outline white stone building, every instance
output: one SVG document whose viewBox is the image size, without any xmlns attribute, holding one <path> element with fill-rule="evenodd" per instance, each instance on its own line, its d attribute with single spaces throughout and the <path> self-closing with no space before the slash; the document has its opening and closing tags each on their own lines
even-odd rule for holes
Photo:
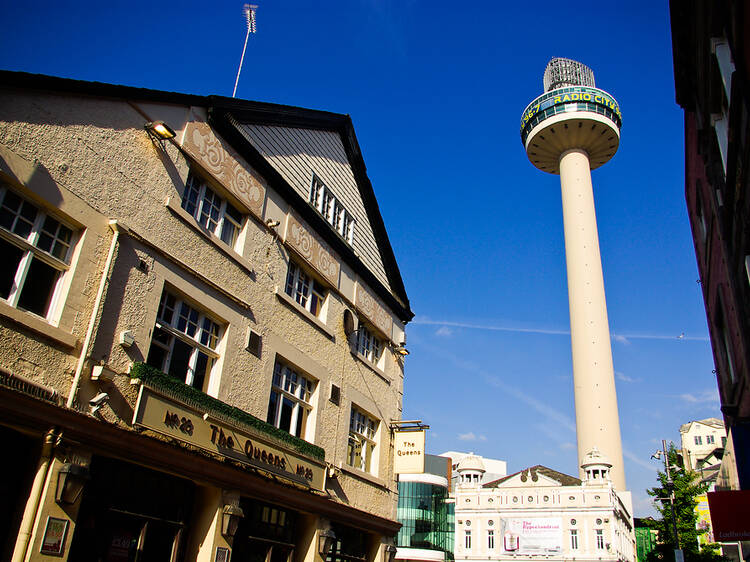
<svg viewBox="0 0 750 562">
<path fill-rule="evenodd" d="M 716 418 L 707 418 L 707 419 L 691 421 L 680 426 L 681 444 L 685 466 L 695 471 L 700 471 L 699 463 L 713 454 L 716 449 L 723 449 L 726 442 L 726 430 L 723 422 Z"/>
<path fill-rule="evenodd" d="M 555 560 L 600 561 L 635 561 L 635 541 L 630 493 L 615 491 L 609 473 L 611 465 L 596 449 L 587 455 L 582 467 L 585 475 L 583 480 L 538 465 L 485 484 L 481 484 L 481 475 L 485 472 L 481 457 L 465 457 L 457 468 L 460 480 L 455 493 L 456 540 L 455 561 Z"/>
</svg>

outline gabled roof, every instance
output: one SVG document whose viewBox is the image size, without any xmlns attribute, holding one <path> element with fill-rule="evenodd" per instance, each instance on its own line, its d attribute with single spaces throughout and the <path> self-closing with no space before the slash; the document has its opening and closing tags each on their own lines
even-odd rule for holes
<svg viewBox="0 0 750 562">
<path fill-rule="evenodd" d="M 582 483 L 580 479 L 562 473 L 541 465 L 535 465 L 494 481 L 488 483 L 483 485 L 484 488 L 496 488 L 505 482 L 519 475 L 522 481 L 529 479 L 533 481 L 537 481 L 540 474 L 559 483 L 563 486 L 578 486 Z"/>
<path fill-rule="evenodd" d="M 403 282 L 356 137 L 350 116 L 328 112 L 283 105 L 243 100 L 218 96 L 201 96 L 96 82 L 91 82 L 20 72 L 0 71 L 0 85 L 10 88 L 85 96 L 205 107 L 211 124 L 249 164 L 258 170 L 270 184 L 295 210 L 345 261 L 402 321 L 407 322 L 413 318 Z M 292 187 L 242 133 L 237 125 L 242 123 L 271 124 L 336 132 L 340 137 L 370 224 L 382 262 L 385 278 L 378 278 L 356 253 Z"/>
<path fill-rule="evenodd" d="M 680 433 L 684 433 L 688 432 L 693 424 L 700 424 L 704 425 L 718 429 L 725 429 L 723 421 L 713 417 L 700 420 L 694 420 L 680 426 Z"/>
</svg>

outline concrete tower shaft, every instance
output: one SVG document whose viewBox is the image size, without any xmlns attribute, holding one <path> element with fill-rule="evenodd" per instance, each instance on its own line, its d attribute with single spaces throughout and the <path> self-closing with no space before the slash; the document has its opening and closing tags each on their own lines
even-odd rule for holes
<svg viewBox="0 0 750 562">
<path fill-rule="evenodd" d="M 598 167 L 610 160 L 619 146 L 621 118 L 619 107 L 612 96 L 592 86 L 566 85 L 543 94 L 526 107 L 521 120 L 521 136 L 529 159 L 535 167 L 546 172 L 560 175 L 561 184 L 567 268 L 579 466 L 583 464 L 587 454 L 596 448 L 612 461 L 611 478 L 616 489 L 624 492 L 626 488 L 609 328 L 590 170 Z M 593 84 L 593 73 L 584 66 L 590 75 L 582 73 L 585 80 Z"/>
</svg>

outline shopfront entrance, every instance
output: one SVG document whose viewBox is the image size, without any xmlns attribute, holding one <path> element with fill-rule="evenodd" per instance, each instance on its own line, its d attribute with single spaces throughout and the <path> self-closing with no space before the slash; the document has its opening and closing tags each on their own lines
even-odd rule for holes
<svg viewBox="0 0 750 562">
<path fill-rule="evenodd" d="M 360 530 L 338 524 L 332 524 L 332 530 L 336 537 L 332 551 L 326 558 L 326 562 L 364 562 L 367 558 L 367 553 L 368 547 L 367 540 L 368 534 Z"/>
<path fill-rule="evenodd" d="M 121 461 L 102 457 L 94 457 L 91 466 L 91 479 L 86 486 L 70 553 L 69 560 L 99 562 L 176 562 L 182 560 L 186 530 L 192 509 L 195 487 L 192 482 Z"/>
<path fill-rule="evenodd" d="M 41 453 L 42 437 L 33 438 L 5 427 L 0 427 L 0 441 L 6 451 L 12 451 L 12 456 L 4 463 L 3 475 L 0 479 L 0 560 L 10 560 L 16 541 L 21 520 L 26 504 Z"/>
<path fill-rule="evenodd" d="M 296 512 L 261 502 L 243 498 L 240 502 L 240 506 L 243 510 L 244 517 L 238 526 L 234 539 L 232 557 L 232 562 L 292 562 L 293 558 L 298 521 L 298 517 Z"/>
</svg>

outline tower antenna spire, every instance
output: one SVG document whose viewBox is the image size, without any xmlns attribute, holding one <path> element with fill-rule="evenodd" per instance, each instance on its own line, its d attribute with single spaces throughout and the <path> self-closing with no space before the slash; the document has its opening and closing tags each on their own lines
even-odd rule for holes
<svg viewBox="0 0 750 562">
<path fill-rule="evenodd" d="M 247 30 L 242 53 L 237 74 L 232 96 L 234 98 L 236 94 L 239 79 L 244 60 L 244 58 L 248 42 L 249 36 L 252 33 L 256 33 L 256 16 L 255 14 L 258 7 L 257 5 L 248 4 L 244 4 L 243 9 L 243 13 L 246 19 L 247 25 Z"/>
</svg>

